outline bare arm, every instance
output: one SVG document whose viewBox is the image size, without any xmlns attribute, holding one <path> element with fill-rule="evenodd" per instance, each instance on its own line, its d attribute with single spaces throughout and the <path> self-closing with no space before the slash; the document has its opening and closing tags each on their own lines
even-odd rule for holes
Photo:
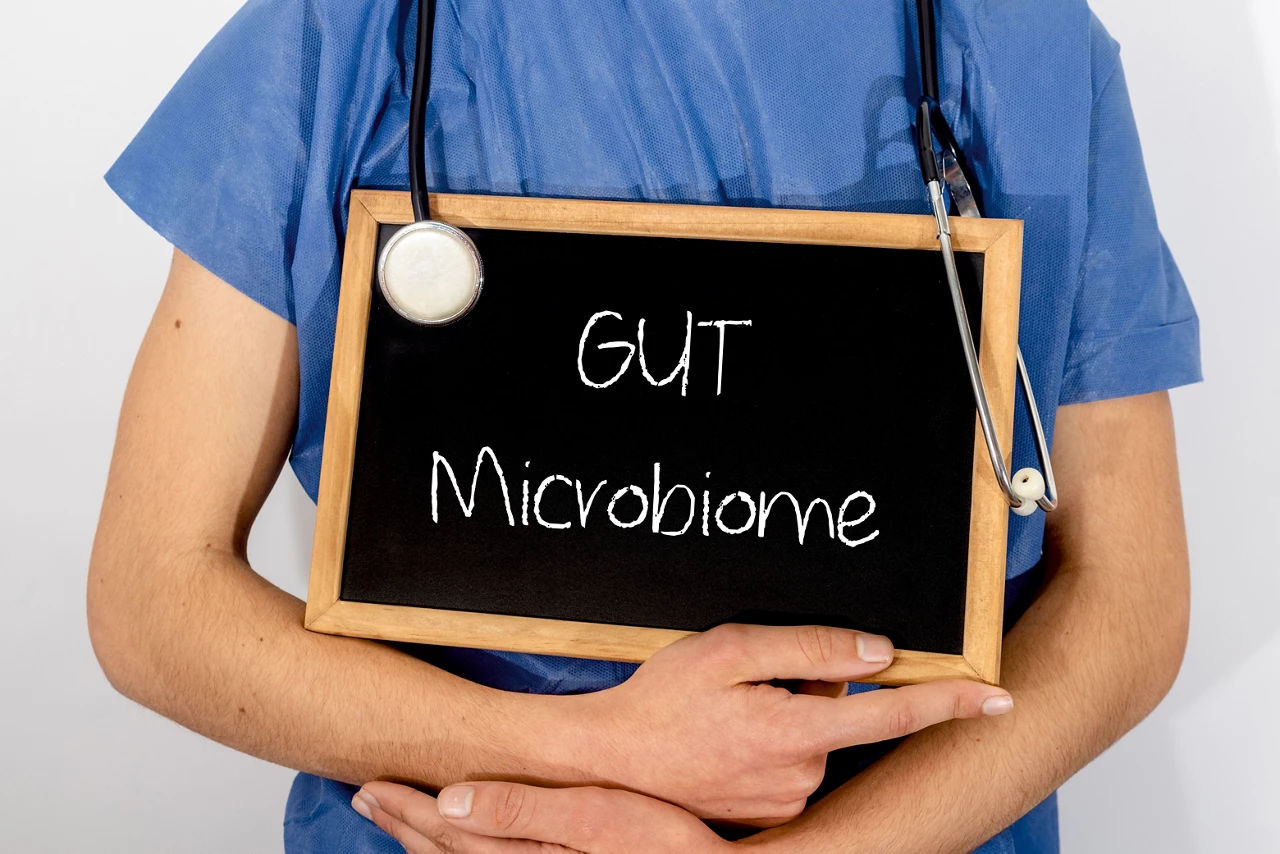
<svg viewBox="0 0 1280 854">
<path fill-rule="evenodd" d="M 488 689 L 440 670 L 379 643 L 314 634 L 302 628 L 303 603 L 266 582 L 250 568 L 245 555 L 249 529 L 288 455 L 299 397 L 296 331 L 293 326 L 176 252 L 171 273 L 140 349 L 127 387 L 90 566 L 87 603 L 92 644 L 110 681 L 120 692 L 215 740 L 268 760 L 355 783 L 386 775 L 434 786 L 488 769 L 496 773 L 568 781 L 588 776 L 556 750 L 559 740 L 530 738 L 532 720 L 554 731 L 563 725 L 553 704 L 566 698 L 509 694 Z"/>
<path fill-rule="evenodd" d="M 921 732 L 788 825 L 758 835 L 749 841 L 781 850 L 904 852 L 969 851 L 1008 826 L 1145 717 L 1167 693 L 1181 664 L 1189 616 L 1189 572 L 1168 393 L 1159 393 L 1064 407 L 1059 412 L 1053 460 L 1061 483 L 1061 506 L 1047 519 L 1046 550 L 1052 562 L 1047 587 L 1006 638 L 1003 683 L 1017 700 L 1014 714 L 988 722 L 954 721 Z"/>
<path fill-rule="evenodd" d="M 287 456 L 299 401 L 295 327 L 177 252 L 174 265 L 127 386 L 89 571 L 88 610 L 91 640 L 106 675 L 123 694 L 198 732 L 246 753 L 350 783 L 391 777 L 433 789 L 458 780 L 492 778 L 562 784 L 609 782 L 670 800 L 705 816 L 772 825 L 795 816 L 820 780 L 827 749 L 904 734 L 902 720 L 923 726 L 959 715 L 978 715 L 993 689 L 971 683 L 938 683 L 879 697 L 806 704 L 784 689 L 755 684 L 776 678 L 839 681 L 869 676 L 886 666 L 893 652 L 887 639 L 841 629 L 727 627 L 681 641 L 649 660 L 629 683 L 593 695 L 553 696 L 496 691 L 461 679 L 380 643 L 310 633 L 302 627 L 303 604 L 259 577 L 245 559 L 249 530 Z M 762 759 L 744 748 L 784 714 L 793 718 L 792 738 Z"/>
</svg>

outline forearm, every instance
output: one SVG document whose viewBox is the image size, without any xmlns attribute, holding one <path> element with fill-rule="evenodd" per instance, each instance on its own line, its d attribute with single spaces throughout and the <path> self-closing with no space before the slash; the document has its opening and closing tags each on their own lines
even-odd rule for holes
<svg viewBox="0 0 1280 854">
<path fill-rule="evenodd" d="M 302 625 L 303 603 L 267 583 L 233 552 L 209 547 L 170 558 L 137 558 L 126 568 L 118 560 L 97 560 L 90 573 L 90 608 L 94 646 L 112 683 L 128 696 L 187 727 L 241 751 L 294 768 L 355 783 L 381 777 L 399 779 L 432 788 L 466 779 L 495 777 L 565 783 L 591 782 L 591 774 L 579 767 L 571 754 L 583 741 L 566 731 L 570 698 L 500 692 L 459 678 L 380 643 L 308 632 Z"/>
<path fill-rule="evenodd" d="M 1062 503 L 1046 533 L 1046 551 L 1053 563 L 1049 584 L 1005 639 L 1002 683 L 1016 700 L 1012 714 L 998 719 L 950 722 L 917 734 L 784 828 L 758 836 L 754 842 L 783 850 L 828 851 L 968 851 L 1004 829 L 1137 723 L 1158 703 L 1175 679 L 1185 645 L 1189 599 L 1187 558 L 1167 396 L 1148 396 L 1061 409 L 1055 462 L 1064 485 Z"/>
<path fill-rule="evenodd" d="M 1015 713 L 999 719 L 949 722 L 912 736 L 893 752 L 823 800 L 781 831 L 755 838 L 755 843 L 779 843 L 779 850 L 932 852 L 972 850 L 1024 814 L 1146 715 L 1171 681 L 1168 664 L 1151 660 L 1144 643 L 1158 644 L 1158 639 L 1142 636 L 1136 627 L 1116 632 L 1125 615 L 1092 609 L 1070 574 L 1059 574 L 1007 638 L 1004 684 L 1016 699 Z M 1088 649 L 1099 644 L 1108 637 L 1107 648 Z"/>
<path fill-rule="evenodd" d="M 128 696 L 205 736 L 271 761 L 354 783 L 391 776 L 432 788 L 480 774 L 560 782 L 591 781 L 577 770 L 571 751 L 591 748 L 566 732 L 565 713 L 575 698 L 529 696 L 491 690 L 446 673 L 384 644 L 307 632 L 303 627 L 303 604 L 256 575 L 245 558 L 250 528 L 288 456 L 295 431 L 300 382 L 296 330 L 290 323 L 252 301 L 176 250 L 172 269 L 127 383 L 89 568 L 88 621 L 93 647 L 111 683 Z"/>
</svg>

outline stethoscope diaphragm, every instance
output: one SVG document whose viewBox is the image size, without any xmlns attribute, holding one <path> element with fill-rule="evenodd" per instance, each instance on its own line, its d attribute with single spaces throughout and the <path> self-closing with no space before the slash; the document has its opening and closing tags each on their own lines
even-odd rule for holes
<svg viewBox="0 0 1280 854">
<path fill-rule="evenodd" d="M 388 303 L 398 314 L 414 323 L 432 326 L 449 324 L 463 317 L 475 304 L 483 285 L 483 268 L 478 250 L 470 238 L 458 228 L 436 220 L 422 220 L 403 227 L 392 236 L 379 255 L 377 274 L 380 289 Z"/>
</svg>

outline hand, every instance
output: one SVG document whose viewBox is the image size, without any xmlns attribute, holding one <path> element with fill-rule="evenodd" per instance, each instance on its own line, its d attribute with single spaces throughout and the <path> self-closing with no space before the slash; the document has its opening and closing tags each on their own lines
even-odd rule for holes
<svg viewBox="0 0 1280 854">
<path fill-rule="evenodd" d="M 670 804 L 627 791 L 595 787 L 545 788 L 505 782 L 475 782 L 450 786 L 441 791 L 439 800 L 409 787 L 378 780 L 365 785 L 352 800 L 353 808 L 398 840 L 410 854 L 518 854 L 522 852 L 585 852 L 589 854 L 632 854 L 636 851 L 679 854 L 718 854 L 732 847 L 693 815 Z"/>
<path fill-rule="evenodd" d="M 1004 690 L 969 680 L 948 680 L 847 696 L 845 681 L 870 676 L 890 664 L 894 649 L 887 638 L 848 630 L 815 626 L 775 627 L 728 624 L 681 640 L 654 654 L 624 684 L 584 697 L 594 718 L 583 731 L 606 740 L 590 745 L 602 755 L 601 766 L 615 773 L 607 781 L 683 807 L 698 817 L 763 827 L 781 824 L 798 815 L 823 778 L 827 753 L 833 749 L 901 737 L 944 720 L 1007 712 L 1013 703 Z M 769 680 L 810 680 L 807 689 L 795 694 Z"/>
</svg>

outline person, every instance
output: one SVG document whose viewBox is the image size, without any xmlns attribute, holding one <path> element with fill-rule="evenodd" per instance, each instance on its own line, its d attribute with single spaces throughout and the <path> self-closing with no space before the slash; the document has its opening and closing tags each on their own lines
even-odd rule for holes
<svg viewBox="0 0 1280 854">
<path fill-rule="evenodd" d="M 352 187 L 407 189 L 407 124 L 416 13 L 413 0 L 249 0 L 204 49 L 106 175 L 119 197 L 174 245 L 174 263 L 128 382 L 87 580 L 90 637 L 106 675 L 122 693 L 221 743 L 300 770 L 285 810 L 286 851 L 514 851 L 545 842 L 544 850 L 714 850 L 731 845 L 802 851 L 1057 851 L 1056 787 L 1142 719 L 1168 691 L 1180 666 L 1188 619 L 1188 571 L 1168 388 L 1200 380 L 1197 315 L 1156 221 L 1117 46 L 1082 0 L 1009 5 L 944 0 L 939 11 L 940 104 L 974 168 L 988 214 L 1025 221 L 1020 340 L 1052 446 L 1061 502 L 1055 513 L 1010 518 L 1003 685 L 1018 703 L 1011 715 L 1009 693 L 955 681 L 839 697 L 846 682 L 882 668 L 891 641 L 857 632 L 730 626 L 673 645 L 642 666 L 487 651 L 393 645 L 305 632 L 301 603 L 255 575 L 245 551 L 249 529 L 286 456 L 310 498 L 317 495 L 347 198 Z M 928 213 L 909 130 L 916 92 L 912 3 L 719 4 L 608 0 L 460 1 L 437 12 L 426 147 L 432 191 Z M 1025 408 L 1018 402 L 1011 469 L 1037 464 Z M 733 819 L 761 831 L 729 843 L 699 819 Z M 772 675 L 809 679 L 811 697 L 767 684 Z M 826 768 L 828 783 L 806 808 Z"/>
</svg>

